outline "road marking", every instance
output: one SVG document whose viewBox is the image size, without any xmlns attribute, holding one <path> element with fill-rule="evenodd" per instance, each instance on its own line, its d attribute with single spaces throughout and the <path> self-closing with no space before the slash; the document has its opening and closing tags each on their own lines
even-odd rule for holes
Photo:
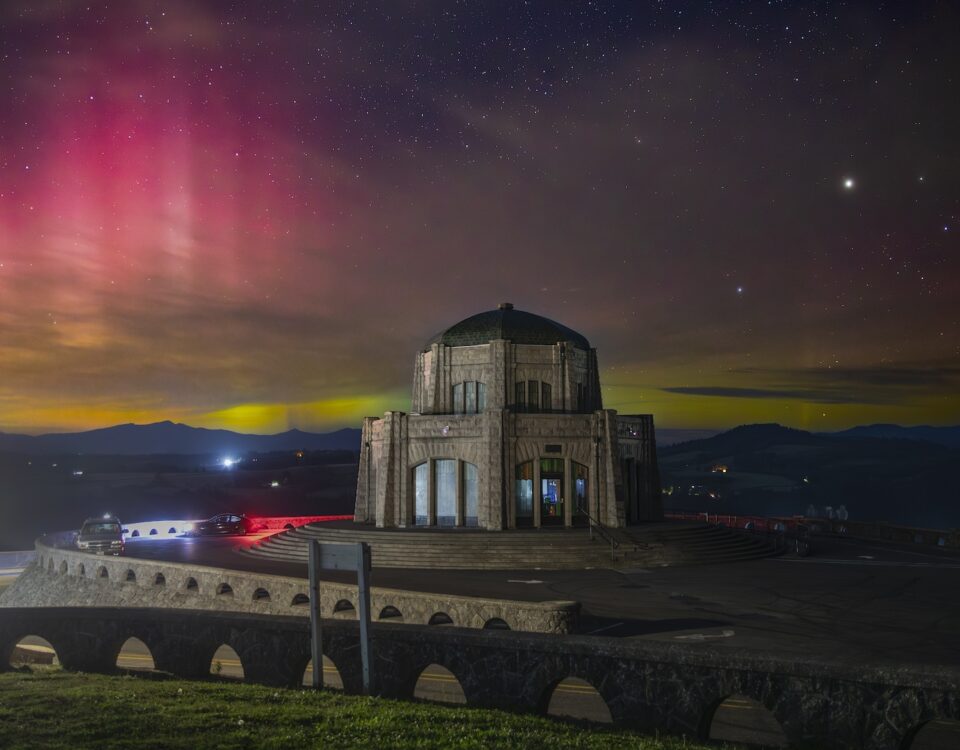
<svg viewBox="0 0 960 750">
<path fill-rule="evenodd" d="M 814 564 L 891 567 L 947 569 L 960 569 L 960 564 L 928 563 L 872 560 L 854 559 L 847 560 L 839 559 L 805 558 L 769 558 L 779 562 Z"/>
<path fill-rule="evenodd" d="M 674 636 L 675 639 L 684 640 L 689 640 L 702 641 L 707 640 L 733 637 L 736 634 L 734 630 L 723 629 L 720 634 L 708 634 L 700 633 Z"/>
<path fill-rule="evenodd" d="M 603 632 L 610 629 L 618 627 L 624 624 L 623 622 L 619 622 L 614 624 L 603 627 L 589 632 L 588 635 L 591 635 Z"/>
</svg>

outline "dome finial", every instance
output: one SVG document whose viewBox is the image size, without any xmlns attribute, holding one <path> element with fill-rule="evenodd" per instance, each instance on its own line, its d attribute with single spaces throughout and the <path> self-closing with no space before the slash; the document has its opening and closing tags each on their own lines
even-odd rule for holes
<svg viewBox="0 0 960 750">
<path fill-rule="evenodd" d="M 512 310 L 514 306 L 509 302 L 502 302 L 498 304 L 498 310 Z"/>
</svg>

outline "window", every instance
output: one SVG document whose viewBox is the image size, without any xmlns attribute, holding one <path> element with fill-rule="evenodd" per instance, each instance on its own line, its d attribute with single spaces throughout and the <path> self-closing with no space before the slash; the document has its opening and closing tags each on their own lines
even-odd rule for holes
<svg viewBox="0 0 960 750">
<path fill-rule="evenodd" d="M 456 472 L 457 460 L 442 459 L 434 461 L 435 469 L 435 477 L 437 512 L 437 524 L 441 526 L 454 526 L 456 522 L 456 515 L 457 493 Z"/>
<path fill-rule="evenodd" d="M 460 414 L 464 413 L 464 384 L 460 383 L 453 386 L 453 410 L 454 414 Z"/>
<path fill-rule="evenodd" d="M 532 523 L 533 511 L 533 463 L 528 461 L 517 466 L 516 471 L 516 516 L 519 522 L 527 521 Z"/>
<path fill-rule="evenodd" d="M 466 381 L 453 386 L 453 414 L 475 414 L 483 411 L 486 404 L 485 384 L 475 381 Z"/>
<path fill-rule="evenodd" d="M 572 470 L 574 483 L 575 507 L 578 510 L 587 510 L 589 506 L 588 483 L 588 468 L 585 466 L 576 462 L 572 462 Z"/>
<path fill-rule="evenodd" d="M 427 525 L 429 514 L 429 467 L 428 463 L 422 463 L 414 468 L 415 512 L 415 525 Z"/>
<path fill-rule="evenodd" d="M 524 410 L 526 405 L 526 393 L 525 382 L 521 381 L 515 384 L 515 406 L 518 411 Z"/>
<path fill-rule="evenodd" d="M 477 467 L 470 463 L 465 462 L 463 465 L 463 490 L 465 509 L 464 525 L 468 526 L 478 526 L 478 476 Z"/>
<path fill-rule="evenodd" d="M 578 411 L 586 411 L 585 395 L 585 391 L 583 383 L 578 382 L 576 385 L 576 407 Z"/>
<path fill-rule="evenodd" d="M 472 381 L 465 383 L 465 412 L 468 414 L 473 414 L 477 413 L 476 388 L 476 383 Z"/>
<path fill-rule="evenodd" d="M 550 383 L 543 382 L 541 385 L 541 410 L 545 411 L 550 411 L 552 408 L 552 391 Z"/>
<path fill-rule="evenodd" d="M 534 412 L 539 410 L 539 383 L 535 380 L 530 380 L 528 383 L 528 402 L 527 406 L 530 411 Z"/>
</svg>

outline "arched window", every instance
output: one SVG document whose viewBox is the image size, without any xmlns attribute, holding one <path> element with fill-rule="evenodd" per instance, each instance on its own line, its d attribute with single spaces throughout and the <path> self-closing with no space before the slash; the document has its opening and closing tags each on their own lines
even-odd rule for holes
<svg viewBox="0 0 960 750">
<path fill-rule="evenodd" d="M 533 462 L 529 461 L 516 466 L 516 485 L 515 489 L 516 499 L 516 522 L 518 526 L 532 525 L 533 521 Z"/>
<path fill-rule="evenodd" d="M 588 467 L 576 462 L 572 462 L 572 470 L 574 486 L 574 507 L 575 511 L 587 512 L 589 507 Z"/>
<path fill-rule="evenodd" d="M 456 522 L 457 490 L 457 480 L 456 471 L 457 461 L 449 459 L 439 459 L 434 462 L 435 474 L 437 524 L 441 526 L 454 526 Z"/>
<path fill-rule="evenodd" d="M 413 468 L 414 478 L 415 512 L 414 517 L 415 525 L 427 525 L 429 522 L 429 463 L 425 462 Z"/>
<path fill-rule="evenodd" d="M 468 462 L 464 462 L 463 467 L 463 486 L 464 508 L 464 525 L 470 527 L 476 527 L 478 524 L 478 471 L 476 466 Z"/>
</svg>

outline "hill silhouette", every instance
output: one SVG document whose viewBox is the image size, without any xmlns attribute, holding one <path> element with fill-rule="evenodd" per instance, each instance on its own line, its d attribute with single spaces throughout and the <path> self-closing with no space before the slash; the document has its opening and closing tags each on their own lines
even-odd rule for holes
<svg viewBox="0 0 960 750">
<path fill-rule="evenodd" d="M 328 433 L 312 433 L 294 429 L 274 435 L 243 434 L 227 430 L 199 428 L 169 421 L 164 421 L 145 425 L 127 424 L 75 433 L 53 433 L 35 436 L 0 433 L 0 452 L 34 455 L 45 454 L 70 454 L 75 453 L 121 455 L 190 455 L 299 450 L 359 450 L 360 429 L 346 428 Z"/>
<path fill-rule="evenodd" d="M 854 520 L 881 520 L 895 523 L 942 528 L 960 526 L 960 506 L 955 488 L 956 467 L 960 465 L 960 449 L 914 438 L 860 436 L 849 431 L 843 434 L 817 434 L 770 424 L 742 426 L 710 438 L 665 447 L 659 451 L 663 484 L 670 492 L 665 498 L 667 508 L 741 514 L 791 515 L 807 513 L 811 504 L 819 514 L 828 506 L 835 508 L 843 504 Z"/>
</svg>

